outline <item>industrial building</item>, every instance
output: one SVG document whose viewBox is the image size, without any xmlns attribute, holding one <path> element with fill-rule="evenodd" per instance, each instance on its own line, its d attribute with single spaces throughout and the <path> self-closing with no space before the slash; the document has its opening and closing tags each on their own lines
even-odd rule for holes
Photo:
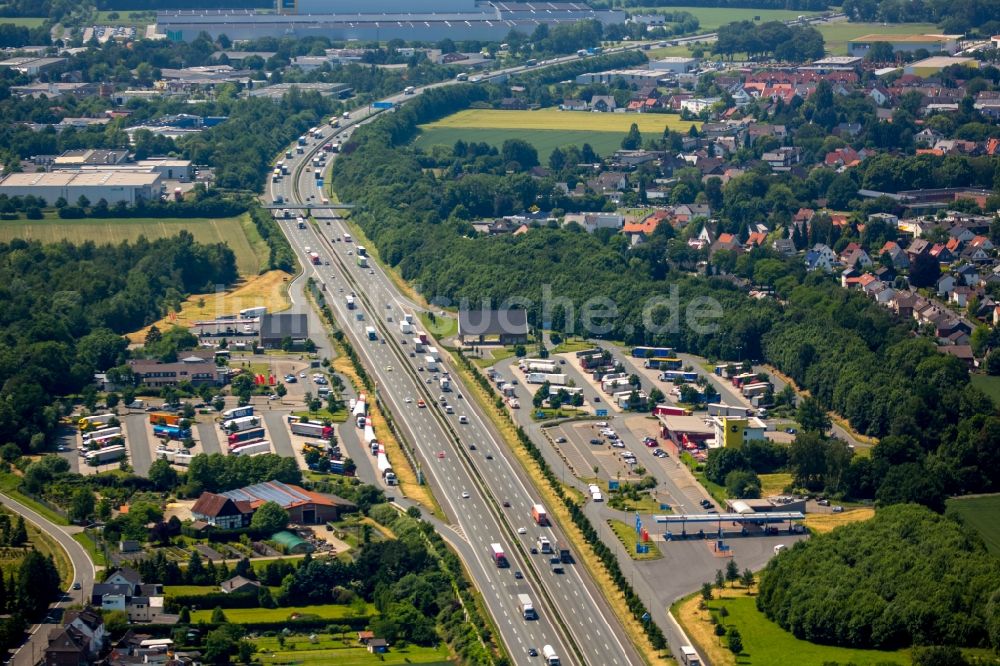
<svg viewBox="0 0 1000 666">
<path fill-rule="evenodd" d="M 286 313 L 282 314 L 266 314 L 261 317 L 259 331 L 260 345 L 266 349 L 279 348 L 286 338 L 291 340 L 294 345 L 301 345 L 309 338 L 308 325 L 308 318 L 306 314 L 297 314 Z"/>
<path fill-rule="evenodd" d="M 123 203 L 134 206 L 139 200 L 153 200 L 159 198 L 162 190 L 160 173 L 149 172 L 125 172 L 109 170 L 83 171 L 59 171 L 47 173 L 14 173 L 0 180 L 0 193 L 10 197 L 34 196 L 42 199 L 52 206 L 60 197 L 73 204 L 82 196 L 95 203 L 103 199 L 109 204 Z"/>
<path fill-rule="evenodd" d="M 459 314 L 458 336 L 463 344 L 471 342 L 481 344 L 492 341 L 502 345 L 521 344 L 527 342 L 528 332 L 527 313 L 524 309 L 478 310 L 460 309 Z"/>
<path fill-rule="evenodd" d="M 269 481 L 222 493 L 203 492 L 192 508 L 192 518 L 226 530 L 249 526 L 253 514 L 260 506 L 269 501 L 276 503 L 288 512 L 290 522 L 297 524 L 315 524 L 338 520 L 341 514 L 356 510 L 355 504 L 335 495 L 312 492 L 298 486 L 276 481 Z"/>
<path fill-rule="evenodd" d="M 126 163 L 128 159 L 129 151 L 120 149 L 76 149 L 66 151 L 52 160 L 51 166 L 52 170 L 64 170 L 79 169 L 85 166 L 96 167 L 108 167 Z"/>
<path fill-rule="evenodd" d="M 880 42 L 888 43 L 895 53 L 913 53 L 920 50 L 925 50 L 929 53 L 945 52 L 950 55 L 954 54 L 958 49 L 958 41 L 962 35 L 925 34 L 921 35 L 904 35 L 871 34 L 853 39 L 848 42 L 848 55 L 864 57 L 873 44 Z"/>
<path fill-rule="evenodd" d="M 513 29 L 530 35 L 539 24 L 554 25 L 592 19 L 605 23 L 623 23 L 627 17 L 625 11 L 595 10 L 584 4 L 575 2 L 548 2 L 541 4 L 468 0 L 378 0 L 374 3 L 355 0 L 276 0 L 276 13 L 262 13 L 252 10 L 178 10 L 157 12 L 157 32 L 174 41 L 192 40 L 202 31 L 215 38 L 223 34 L 233 40 L 246 40 L 269 36 L 278 38 L 315 36 L 338 40 L 382 41 L 394 39 L 432 41 L 448 38 L 466 40 L 501 40 Z"/>
<path fill-rule="evenodd" d="M 577 76 L 575 82 L 580 85 L 587 85 L 596 83 L 611 84 L 619 81 L 623 81 L 640 87 L 645 86 L 654 86 L 658 84 L 659 80 L 665 77 L 666 72 L 647 69 L 623 69 L 621 70 L 612 70 L 601 72 L 584 73 Z"/>
<path fill-rule="evenodd" d="M 217 366 L 213 360 L 192 354 L 175 362 L 169 363 L 164 363 L 154 359 L 129 359 L 128 364 L 141 386 L 156 388 L 168 386 L 176 386 L 181 382 L 187 381 L 196 386 L 206 384 L 222 386 L 227 383 L 229 369 L 223 366 Z"/>
<path fill-rule="evenodd" d="M 922 77 L 932 76 L 938 73 L 945 68 L 956 65 L 960 65 L 974 69 L 979 67 L 979 61 L 973 58 L 967 57 L 934 56 L 907 64 L 903 69 L 904 74 Z"/>
<path fill-rule="evenodd" d="M 763 421 L 756 417 L 749 417 L 715 416 L 710 418 L 710 422 L 713 427 L 715 446 L 740 449 L 744 442 L 764 440 L 767 427 Z"/>
<path fill-rule="evenodd" d="M 654 60 L 649 63 L 649 67 L 654 70 L 676 74 L 682 74 L 692 72 L 696 70 L 700 61 L 696 58 L 690 57 L 672 56 Z"/>
</svg>

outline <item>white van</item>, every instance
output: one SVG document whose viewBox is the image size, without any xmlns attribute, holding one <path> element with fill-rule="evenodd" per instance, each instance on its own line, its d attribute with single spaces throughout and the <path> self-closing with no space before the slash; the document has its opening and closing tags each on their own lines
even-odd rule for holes
<svg viewBox="0 0 1000 666">
<path fill-rule="evenodd" d="M 779 544 L 774 547 L 774 554 L 777 555 L 779 554 L 786 549 L 786 545 L 784 544 Z"/>
<path fill-rule="evenodd" d="M 468 424 L 468 420 L 467 416 L 463 415 L 462 414 L 459 418 L 459 423 L 462 424 Z"/>
</svg>

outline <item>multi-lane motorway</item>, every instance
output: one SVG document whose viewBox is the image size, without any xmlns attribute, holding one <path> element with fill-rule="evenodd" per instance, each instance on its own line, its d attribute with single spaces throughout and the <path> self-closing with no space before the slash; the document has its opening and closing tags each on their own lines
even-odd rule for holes
<svg viewBox="0 0 1000 666">
<path fill-rule="evenodd" d="M 397 292 L 390 278 L 377 266 L 357 267 L 355 246 L 342 240 L 349 230 L 329 211 L 314 210 L 315 222 L 300 230 L 294 219 L 278 221 L 306 269 L 296 283 L 311 277 L 326 288 L 327 302 L 378 384 L 379 397 L 395 415 L 405 438 L 453 523 L 454 537 L 468 543 L 466 566 L 483 595 L 515 663 L 536 663 L 527 652 L 551 644 L 565 663 L 620 665 L 641 662 L 613 614 L 578 565 L 566 566 L 562 575 L 551 572 L 547 555 L 529 553 L 542 533 L 556 544 L 568 543 L 559 527 L 535 527 L 529 512 L 536 499 L 522 470 L 510 462 L 502 441 L 459 383 L 446 397 L 455 412 L 447 415 L 439 403 L 440 392 L 429 371 L 421 371 L 423 354 L 413 354 L 412 344 L 402 344 L 399 323 L 404 313 L 414 313 L 416 308 Z M 322 200 L 321 187 L 304 167 L 321 145 L 343 131 L 324 126 L 322 139 L 312 139 L 304 155 L 293 154 L 289 176 L 270 186 L 271 201 L 279 193 L 293 211 Z M 540 613 L 537 622 L 522 619 L 516 595 L 528 593 Z M 510 562 L 510 568 L 497 568 L 492 559 L 491 543 L 501 543 Z M 321 265 L 309 264 L 307 248 L 321 256 Z M 346 295 L 354 293 L 359 307 L 348 311 Z M 364 328 L 376 326 L 378 341 L 369 340 Z M 355 122 L 368 115 L 360 111 L 349 122 Z M 297 311 L 306 305 L 296 302 Z M 458 422 L 463 415 L 469 423 Z M 427 406 L 418 407 L 421 398 Z"/>
</svg>

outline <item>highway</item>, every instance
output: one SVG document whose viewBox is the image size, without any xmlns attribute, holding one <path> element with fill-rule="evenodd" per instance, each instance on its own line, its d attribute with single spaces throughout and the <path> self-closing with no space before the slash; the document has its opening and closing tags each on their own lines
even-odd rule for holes
<svg viewBox="0 0 1000 666">
<path fill-rule="evenodd" d="M 415 313 L 415 308 L 397 293 L 391 280 L 377 265 L 362 269 L 356 265 L 355 246 L 342 240 L 348 229 L 329 211 L 316 211 L 316 223 L 299 230 L 295 219 L 278 221 L 306 269 L 294 283 L 292 293 L 301 293 L 301 283 L 310 276 L 326 287 L 327 299 L 337 319 L 377 382 L 380 398 L 397 417 L 407 441 L 450 518 L 454 532 L 471 546 L 474 561 L 465 560 L 469 571 L 482 593 L 515 663 L 535 664 L 526 651 L 552 645 L 565 663 L 626 664 L 642 662 L 632 646 L 621 639 L 623 630 L 590 581 L 580 574 L 576 565 L 565 566 L 565 574 L 551 574 L 547 556 L 528 552 L 543 532 L 555 544 L 568 542 L 557 527 L 538 528 L 529 515 L 535 500 L 524 472 L 509 460 L 503 444 L 476 405 L 456 396 L 467 392 L 459 383 L 447 396 L 456 413 L 447 416 L 439 404 L 440 391 L 428 372 L 416 370 L 423 364 L 423 354 L 410 355 L 413 344 L 401 344 L 398 323 L 404 312 Z M 272 201 L 278 193 L 291 207 L 322 201 L 323 195 L 312 172 L 302 168 L 322 144 L 344 131 L 324 126 L 322 140 L 311 139 L 304 155 L 293 154 L 289 175 L 269 187 Z M 523 621 L 517 603 L 517 594 L 528 593 L 539 612 L 539 621 Z M 510 569 L 498 569 L 492 560 L 491 543 L 500 543 L 511 563 Z M 345 295 L 355 293 L 359 308 L 348 311 Z M 375 325 L 379 341 L 369 340 L 364 328 Z M 309 264 L 308 251 L 321 255 L 321 266 Z M 350 119 L 355 122 L 369 115 L 361 110 Z M 524 579 L 515 579 L 513 571 L 523 572 Z M 467 416 L 468 424 L 458 423 L 461 415 Z M 428 407 L 416 406 L 421 397 Z"/>
</svg>

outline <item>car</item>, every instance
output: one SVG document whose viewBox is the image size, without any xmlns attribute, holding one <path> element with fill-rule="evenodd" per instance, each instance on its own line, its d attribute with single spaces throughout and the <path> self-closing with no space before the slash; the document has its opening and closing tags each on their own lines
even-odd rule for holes
<svg viewBox="0 0 1000 666">
<path fill-rule="evenodd" d="M 370 275 L 374 275 L 374 273 L 375 273 L 373 269 L 370 269 L 369 272 Z"/>
<path fill-rule="evenodd" d="M 840 513 L 844 511 L 844 507 L 839 505 L 836 505 L 831 508 L 832 512 L 835 513 Z"/>
<path fill-rule="evenodd" d="M 565 365 L 566 363 L 565 359 L 559 359 L 559 364 L 561 365 Z"/>
<path fill-rule="evenodd" d="M 427 385 L 432 383 L 432 379 L 430 377 L 426 378 L 426 380 Z"/>
<path fill-rule="evenodd" d="M 608 422 L 604 421 L 599 421 L 594 424 L 595 427 L 605 428 L 609 426 Z"/>
<path fill-rule="evenodd" d="M 530 553 L 533 554 L 538 554 L 538 550 L 537 547 L 532 546 L 530 549 Z"/>
<path fill-rule="evenodd" d="M 278 400 L 280 397 L 276 394 L 272 394 L 268 395 L 268 400 Z"/>
<path fill-rule="evenodd" d="M 529 647 L 527 652 L 530 657 L 537 657 L 538 655 L 538 650 L 533 647 Z"/>
<path fill-rule="evenodd" d="M 510 504 L 509 500 L 504 500 L 502 503 L 503 507 L 508 508 L 510 508 L 511 504 Z"/>
<path fill-rule="evenodd" d="M 523 579 L 523 575 L 520 570 L 516 570 L 515 569 L 514 574 L 515 579 Z"/>
<path fill-rule="evenodd" d="M 307 373 L 304 371 L 303 371 L 299 373 L 299 377 L 304 379 L 307 377 Z"/>
<path fill-rule="evenodd" d="M 353 250 L 348 250 L 346 254 L 349 255 L 353 255 Z"/>
<path fill-rule="evenodd" d="M 408 404 L 412 403 L 412 398 L 410 397 L 406 397 L 405 400 L 406 403 Z"/>
<path fill-rule="evenodd" d="M 827 499 L 820 499 L 816 501 L 819 506 L 830 506 L 830 501 Z"/>
<path fill-rule="evenodd" d="M 459 423 L 462 424 L 468 424 L 468 420 L 467 416 L 463 415 L 459 415 Z"/>
<path fill-rule="evenodd" d="M 797 434 L 797 429 L 789 427 L 785 429 L 785 433 L 794 435 Z"/>
<path fill-rule="evenodd" d="M 445 451 L 442 450 L 437 453 L 437 457 L 440 459 L 444 459 L 446 454 L 445 455 Z"/>
<path fill-rule="evenodd" d="M 522 527 L 519 527 L 517 531 L 519 533 L 518 534 L 522 535 L 526 534 L 526 528 Z"/>
<path fill-rule="evenodd" d="M 400 341 L 401 344 L 408 344 L 406 338 L 401 338 Z"/>
<path fill-rule="evenodd" d="M 603 440 L 595 438 L 588 442 L 592 445 L 599 445 L 603 444 Z"/>
<path fill-rule="evenodd" d="M 567 439 L 564 437 L 559 437 L 555 439 L 555 443 L 560 443 L 558 444 L 566 443 Z"/>
<path fill-rule="evenodd" d="M 595 395 L 593 399 L 594 402 L 597 403 L 601 402 L 601 400 L 599 396 Z"/>
<path fill-rule="evenodd" d="M 462 498 L 465 499 L 469 499 L 470 496 L 468 492 L 467 491 L 463 491 L 461 495 Z"/>
<path fill-rule="evenodd" d="M 491 453 L 487 453 L 485 457 L 487 461 L 488 460 L 493 460 L 493 456 Z"/>
<path fill-rule="evenodd" d="M 82 586 L 80 582 L 74 582 L 72 586 L 73 591 L 74 590 L 81 590 Z"/>
<path fill-rule="evenodd" d="M 477 450 L 477 446 L 474 444 L 470 444 L 469 446 L 469 450 L 473 451 Z"/>
<path fill-rule="evenodd" d="M 410 353 L 409 351 L 409 357 L 411 357 L 411 358 L 415 357 L 415 353 L 411 351 Z"/>
<path fill-rule="evenodd" d="M 394 368 L 390 365 L 387 365 L 386 367 L 386 371 L 391 372 L 393 369 Z"/>
<path fill-rule="evenodd" d="M 459 393 L 457 393 L 456 396 L 456 398 L 460 400 L 463 399 L 463 395 Z"/>
<path fill-rule="evenodd" d="M 424 367 L 422 365 L 418 365 L 417 370 L 418 368 L 418 371 L 422 372 L 424 371 Z M 428 379 L 428 383 L 430 380 L 431 379 Z"/>
<path fill-rule="evenodd" d="M 426 406 L 426 402 L 422 399 L 418 399 L 418 400 L 417 404 L 418 408 L 425 408 Z"/>
</svg>

